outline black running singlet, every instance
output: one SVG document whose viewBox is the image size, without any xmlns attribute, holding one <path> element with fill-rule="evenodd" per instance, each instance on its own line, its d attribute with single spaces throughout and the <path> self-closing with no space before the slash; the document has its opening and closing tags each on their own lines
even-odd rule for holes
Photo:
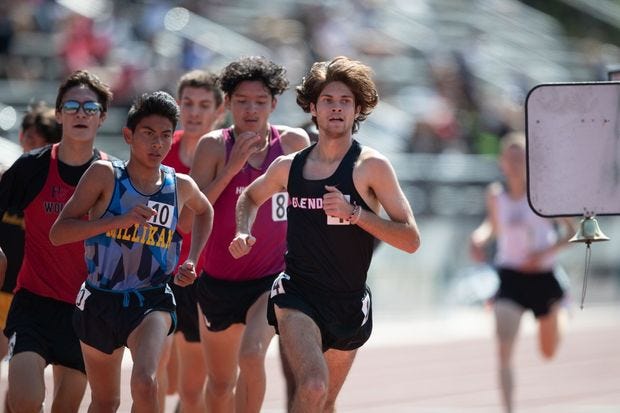
<svg viewBox="0 0 620 413">
<path fill-rule="evenodd" d="M 325 185 L 336 186 L 344 195 L 349 197 L 349 202 L 359 205 L 366 210 L 370 210 L 355 188 L 353 181 L 353 167 L 361 151 L 361 145 L 353 139 L 351 146 L 333 175 L 325 179 L 311 180 L 303 178 L 303 168 L 309 154 L 315 145 L 310 146 L 297 154 L 292 162 L 288 180 L 289 205 L 287 209 L 288 219 L 286 266 L 286 272 L 298 282 L 326 292 L 356 292 L 364 290 L 368 270 L 372 257 L 374 237 L 356 225 L 352 225 L 346 220 L 327 216 L 323 209 L 323 195 L 327 192 Z"/>
</svg>

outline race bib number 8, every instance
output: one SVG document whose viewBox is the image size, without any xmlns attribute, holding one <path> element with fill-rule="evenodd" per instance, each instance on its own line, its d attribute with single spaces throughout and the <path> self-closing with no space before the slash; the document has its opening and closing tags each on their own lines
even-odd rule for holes
<svg viewBox="0 0 620 413">
<path fill-rule="evenodd" d="M 273 195 L 272 198 L 272 219 L 274 222 L 283 221 L 287 220 L 288 192 L 281 192 Z"/>
<path fill-rule="evenodd" d="M 152 201 L 148 201 L 147 206 L 154 209 L 158 213 L 151 217 L 147 222 L 154 225 L 165 227 L 170 229 L 172 226 L 174 216 L 175 206 L 163 203 Z"/>
</svg>

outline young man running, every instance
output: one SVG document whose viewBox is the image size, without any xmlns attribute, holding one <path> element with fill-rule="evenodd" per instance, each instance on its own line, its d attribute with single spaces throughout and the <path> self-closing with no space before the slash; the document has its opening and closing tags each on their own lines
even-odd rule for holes
<svg viewBox="0 0 620 413">
<path fill-rule="evenodd" d="M 202 413 L 206 410 L 204 392 L 206 377 L 206 366 L 200 339 L 198 310 L 195 283 L 182 288 L 171 281 L 170 286 L 175 296 L 177 307 L 177 326 L 170 349 L 165 351 L 169 360 L 158 373 L 161 385 L 167 383 L 167 394 L 173 394 L 178 391 L 179 396 L 178 413 Z M 185 74 L 180 78 L 177 90 L 177 99 L 180 109 L 180 119 L 183 129 L 174 133 L 172 147 L 162 163 L 174 168 L 177 173 L 189 174 L 197 145 L 201 137 L 211 131 L 222 116 L 224 111 L 222 94 L 217 83 L 217 75 L 203 70 L 194 70 Z M 179 262 L 182 263 L 188 255 L 191 235 L 188 231 L 191 221 L 191 214 L 182 212 L 178 229 L 183 239 Z M 200 275 L 200 267 L 198 262 L 196 272 Z"/>
<path fill-rule="evenodd" d="M 131 377 L 132 412 L 152 413 L 159 411 L 156 374 L 166 338 L 175 328 L 175 306 L 174 297 L 167 283 L 177 265 L 180 249 L 180 236 L 175 232 L 180 210 L 188 206 L 194 214 L 191 245 L 187 260 L 179 267 L 174 281 L 184 286 L 194 281 L 197 258 L 210 232 L 213 217 L 211 205 L 192 179 L 160 164 L 170 149 L 179 109 L 173 98 L 164 91 L 141 95 L 130 109 L 123 135 L 130 148 L 129 162 L 116 161 L 112 163 L 97 162 L 88 170 L 50 231 L 50 239 L 55 245 L 85 240 L 85 258 L 88 269 L 88 277 L 77 297 L 73 323 L 82 347 L 92 398 L 89 412 L 117 411 L 120 403 L 120 376 L 124 346 L 129 348 L 134 362 Z M 89 220 L 82 219 L 88 214 Z"/>
<path fill-rule="evenodd" d="M 289 86 L 284 68 L 264 58 L 250 57 L 237 60 L 225 67 L 220 75 L 220 86 L 225 95 L 225 106 L 231 112 L 233 125 L 210 133 L 200 141 L 195 156 L 191 174 L 214 206 L 216 218 L 212 235 L 203 252 L 203 272 L 198 280 L 197 295 L 203 315 L 201 338 L 207 359 L 207 408 L 213 412 L 259 412 L 263 401 L 266 385 L 264 361 L 267 348 L 274 334 L 274 329 L 268 325 L 265 317 L 268 291 L 273 280 L 284 267 L 286 220 L 286 194 L 275 194 L 270 203 L 258 212 L 254 229 L 270 239 L 242 260 L 234 260 L 228 251 L 228 245 L 235 232 L 235 205 L 242 190 L 266 171 L 271 162 L 279 156 L 300 150 L 309 144 L 308 136 L 303 130 L 269 123 L 269 117 L 276 107 L 278 96 Z"/>
<path fill-rule="evenodd" d="M 334 412 L 336 398 L 352 365 L 356 352 L 370 337 L 372 326 L 370 291 L 366 285 L 367 272 L 372 258 L 374 237 L 409 253 L 416 252 L 420 243 L 419 232 L 410 206 L 398 183 L 394 170 L 388 160 L 375 150 L 359 144 L 352 136 L 379 101 L 369 67 L 345 57 L 338 57 L 330 61 L 315 63 L 297 90 L 297 102 L 306 112 L 310 112 L 319 132 L 318 143 L 298 153 L 278 158 L 263 175 L 245 189 L 237 204 L 237 234 L 229 246 L 233 256 L 241 258 L 269 240 L 264 234 L 258 234 L 252 225 L 257 208 L 274 194 L 287 191 L 289 195 L 286 268 L 273 283 L 268 306 L 268 318 L 279 334 L 284 357 L 291 373 L 292 400 L 289 407 L 292 412 Z M 378 215 L 382 207 L 388 218 Z"/>
<path fill-rule="evenodd" d="M 82 258 L 84 251 L 83 243 L 77 242 L 58 247 L 51 244 L 48 237 L 49 230 L 73 192 L 82 175 L 93 162 L 107 156 L 93 147 L 96 133 L 106 118 L 108 106 L 112 95 L 108 86 L 86 70 L 73 73 L 60 85 L 56 100 L 56 120 L 62 124 L 62 138 L 60 142 L 24 154 L 4 173 L 0 182 L 0 216 L 8 213 L 19 216 L 23 214 L 25 226 L 25 252 L 4 332 L 9 339 L 9 372 L 8 405 L 12 413 L 27 412 L 38 413 L 42 409 L 45 396 L 44 369 L 49 364 L 53 365 L 54 384 L 52 412 L 77 412 L 86 387 L 85 369 L 79 343 L 71 322 L 75 298 L 86 275 L 86 266 Z"/>
</svg>

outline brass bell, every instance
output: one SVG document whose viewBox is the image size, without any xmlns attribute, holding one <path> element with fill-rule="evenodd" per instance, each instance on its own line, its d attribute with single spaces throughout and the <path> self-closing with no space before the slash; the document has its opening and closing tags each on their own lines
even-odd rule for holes
<svg viewBox="0 0 620 413">
<path fill-rule="evenodd" d="M 605 235 L 600 229 L 597 220 L 592 216 L 587 216 L 581 220 L 579 228 L 577 232 L 568 242 L 583 242 L 589 244 L 592 242 L 607 241 L 611 239 Z"/>
</svg>

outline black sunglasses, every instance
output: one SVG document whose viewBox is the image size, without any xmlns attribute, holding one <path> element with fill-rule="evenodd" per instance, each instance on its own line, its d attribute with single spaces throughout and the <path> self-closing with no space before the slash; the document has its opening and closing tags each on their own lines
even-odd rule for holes
<svg viewBox="0 0 620 413">
<path fill-rule="evenodd" d="M 74 100 L 68 100 L 63 103 L 61 107 L 64 112 L 68 114 L 74 114 L 78 112 L 81 107 L 85 114 L 91 116 L 103 111 L 103 107 L 100 103 L 93 101 L 89 101 L 81 102 Z"/>
</svg>

